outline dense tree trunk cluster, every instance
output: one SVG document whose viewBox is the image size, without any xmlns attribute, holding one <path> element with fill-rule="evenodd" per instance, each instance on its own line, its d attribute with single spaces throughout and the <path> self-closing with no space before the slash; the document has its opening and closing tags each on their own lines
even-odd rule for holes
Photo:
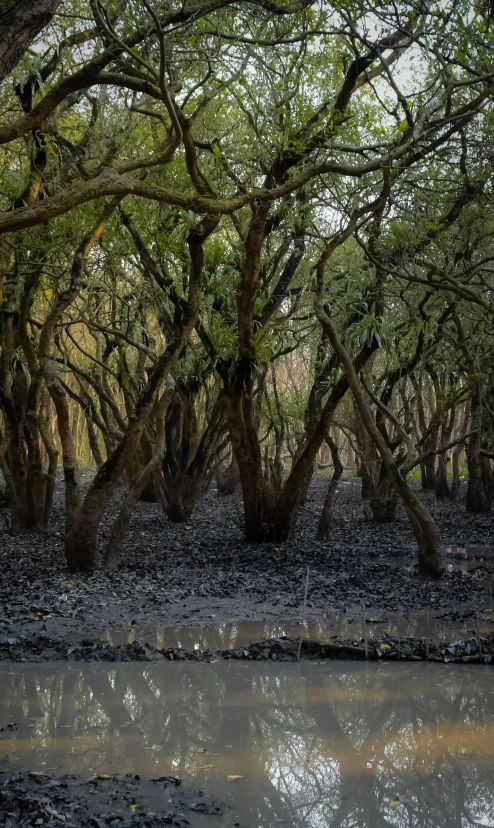
<svg viewBox="0 0 494 828">
<path fill-rule="evenodd" d="M 485 35 L 490 22 L 466 2 L 349 7 L 334 3 L 201 0 L 189 6 L 148 0 L 138 4 L 90 3 L 81 16 L 69 1 L 57 16 L 58 2 L 0 7 L 0 64 L 2 105 L 0 183 L 0 470 L 12 531 L 47 532 L 59 465 L 64 475 L 67 563 L 72 571 L 93 570 L 99 555 L 99 529 L 109 502 L 120 492 L 119 512 L 103 557 L 108 568 L 116 568 L 132 515 L 140 500 L 156 503 L 171 521 L 186 522 L 214 479 L 220 495 L 242 494 L 246 537 L 253 542 L 285 542 L 294 530 L 312 478 L 321 466 L 333 468 L 316 538 L 329 539 L 339 481 L 345 469 L 361 477 L 363 510 L 370 520 L 390 523 L 402 503 L 417 541 L 419 574 L 433 579 L 441 576 L 438 532 L 419 487 L 474 513 L 489 511 L 494 497 L 494 442 L 492 160 L 484 151 L 490 137 L 494 89 L 492 56 Z M 87 492 L 81 489 L 80 466 L 95 469 Z M 467 475 L 465 504 L 460 502 L 461 475 Z"/>
</svg>

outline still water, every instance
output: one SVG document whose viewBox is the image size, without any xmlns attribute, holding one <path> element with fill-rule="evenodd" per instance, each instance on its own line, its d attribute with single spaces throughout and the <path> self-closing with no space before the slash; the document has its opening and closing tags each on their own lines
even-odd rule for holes
<svg viewBox="0 0 494 828">
<path fill-rule="evenodd" d="M 0 752 L 27 770 L 56 769 L 88 776 L 94 773 L 137 773 L 146 779 L 168 774 L 183 777 L 183 783 L 223 799 L 229 805 L 223 817 L 208 816 L 203 824 L 216 828 L 238 824 L 243 828 L 328 828 L 438 827 L 494 826 L 494 685 L 492 668 L 425 664 L 382 665 L 342 662 L 284 664 L 217 661 L 211 664 L 200 663 L 92 665 L 3 665 L 0 671 L 0 735 Z M 17 728 L 12 732 L 5 727 L 15 721 Z M 228 783 L 228 775 L 241 777 Z"/>
</svg>

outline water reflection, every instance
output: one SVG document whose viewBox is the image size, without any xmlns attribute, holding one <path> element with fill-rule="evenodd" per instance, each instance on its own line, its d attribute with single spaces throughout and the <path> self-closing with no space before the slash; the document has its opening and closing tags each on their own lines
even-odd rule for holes
<svg viewBox="0 0 494 828">
<path fill-rule="evenodd" d="M 333 638 L 360 640 L 363 635 L 362 620 L 349 618 L 343 612 L 332 612 L 317 620 L 306 621 L 304 625 L 294 621 L 247 621 L 217 624 L 208 626 L 179 628 L 160 626 L 131 626 L 99 632 L 99 636 L 113 646 L 130 643 L 137 640 L 159 649 L 170 647 L 213 652 L 241 647 L 269 638 L 292 637 L 297 638 L 301 635 L 320 642 L 328 642 Z M 432 642 L 449 642 L 476 634 L 476 620 L 471 618 L 459 621 L 437 617 L 432 609 L 428 611 L 405 619 L 397 613 L 387 612 L 384 618 L 377 618 L 369 614 L 366 618 L 366 633 L 368 637 L 381 639 L 385 636 L 423 638 L 427 637 Z M 481 611 L 479 619 L 479 631 L 481 635 L 491 633 L 494 629 L 492 609 L 488 608 L 487 613 Z M 82 636 L 70 636 L 73 641 Z"/>
<path fill-rule="evenodd" d="M 16 721 L 17 730 L 0 732 L 0 752 L 30 769 L 59 768 L 84 775 L 92 773 L 134 772 L 146 777 L 172 774 L 227 801 L 231 807 L 223 821 L 208 816 L 208 824 L 230 826 L 237 820 L 243 828 L 370 826 L 415 826 L 437 828 L 444 826 L 494 825 L 494 696 L 491 668 L 426 665 L 294 664 L 285 665 L 217 662 L 213 664 L 121 664 L 109 669 L 103 665 L 67 666 L 11 665 L 0 671 L 0 727 Z M 243 777 L 232 783 L 226 781 L 228 774 Z"/>
</svg>

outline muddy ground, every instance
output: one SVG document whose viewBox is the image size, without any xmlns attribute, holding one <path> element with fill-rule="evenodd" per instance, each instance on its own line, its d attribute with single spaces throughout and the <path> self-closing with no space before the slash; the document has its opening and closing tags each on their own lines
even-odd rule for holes
<svg viewBox="0 0 494 828">
<path fill-rule="evenodd" d="M 54 826 L 106 828 L 110 826 L 121 828 L 142 828 L 168 824 L 182 828 L 188 827 L 196 814 L 221 816 L 225 810 L 225 805 L 202 791 L 189 789 L 181 784 L 181 780 L 175 777 L 161 777 L 155 780 L 141 779 L 137 774 L 128 774 L 124 777 L 95 774 L 85 779 L 72 774 L 60 774 L 53 770 L 24 772 L 6 759 L 0 759 L 0 826 L 7 828 L 30 828 L 38 824 L 50 828 Z"/>
<path fill-rule="evenodd" d="M 494 559 L 481 559 L 482 549 L 467 559 L 453 548 L 446 556 L 448 566 L 441 582 L 427 583 L 418 580 L 415 562 L 416 545 L 406 515 L 401 510 L 392 524 L 377 524 L 363 516 L 358 479 L 348 478 L 342 482 L 328 541 L 316 543 L 314 536 L 328 478 L 316 478 L 292 539 L 285 545 L 245 543 L 242 527 L 241 497 L 221 498 L 211 489 L 186 525 L 170 523 L 157 504 L 139 504 L 128 535 L 119 571 L 110 573 L 100 569 L 92 574 L 72 575 L 67 572 L 63 552 L 63 489 L 57 492 L 52 523 L 47 536 L 9 535 L 7 510 L 0 513 L 0 635 L 5 659 L 9 646 L 22 658 L 22 647 L 32 643 L 40 661 L 44 659 L 38 642 L 44 638 L 63 642 L 66 637 L 97 641 L 107 630 L 132 625 L 179 627 L 258 619 L 301 619 L 307 564 L 310 572 L 306 617 L 313 620 L 328 612 L 339 611 L 361 619 L 363 601 L 368 618 L 384 619 L 398 607 L 403 618 L 427 611 L 442 619 L 474 618 L 477 612 L 490 622 Z M 493 515 L 470 515 L 464 510 L 465 492 L 463 488 L 456 503 L 437 503 L 433 493 L 422 494 L 437 522 L 443 547 L 485 547 L 494 545 Z M 101 534 L 101 548 L 105 545 L 116 509 L 115 505 L 107 516 Z"/>
<path fill-rule="evenodd" d="M 85 639 L 69 646 L 63 639 L 52 639 L 46 636 L 26 639 L 18 638 L 0 641 L 0 661 L 32 662 L 57 661 L 84 662 L 119 662 L 194 661 L 212 663 L 218 659 L 237 660 L 293 662 L 306 659 L 313 660 L 335 659 L 381 661 L 428 661 L 448 663 L 494 664 L 494 632 L 478 632 L 474 629 L 460 639 L 440 642 L 427 637 L 420 638 L 385 635 L 379 638 L 367 639 L 358 634 L 352 639 L 334 635 L 330 641 L 306 640 L 303 634 L 297 638 L 285 636 L 259 640 L 251 644 L 212 651 L 208 649 L 188 649 L 181 647 L 153 647 L 145 642 L 136 641 L 122 645 L 112 645 L 107 642 Z"/>
</svg>

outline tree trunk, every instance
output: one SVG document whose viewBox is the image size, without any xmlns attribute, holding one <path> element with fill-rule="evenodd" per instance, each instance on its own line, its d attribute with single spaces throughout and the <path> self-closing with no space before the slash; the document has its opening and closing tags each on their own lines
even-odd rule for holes
<svg viewBox="0 0 494 828">
<path fill-rule="evenodd" d="M 424 475 L 422 481 L 422 489 L 427 490 L 434 491 L 436 487 L 436 457 L 432 456 L 427 458 L 424 462 Z M 424 445 L 424 450 L 431 450 L 436 447 L 437 440 L 435 439 L 430 441 L 428 440 Z"/>
<path fill-rule="evenodd" d="M 436 476 L 436 498 L 439 500 L 451 499 L 451 490 L 449 485 L 446 460 L 443 455 L 438 455 L 438 466 Z"/>
<path fill-rule="evenodd" d="M 460 486 L 461 481 L 460 472 L 459 460 L 463 447 L 458 445 L 453 451 L 452 458 L 452 462 L 453 480 L 450 493 L 450 500 L 453 501 L 456 499 Z"/>
<path fill-rule="evenodd" d="M 428 489 L 427 488 L 427 476 L 426 471 L 425 462 L 420 462 L 421 487 L 424 490 Z"/>
<path fill-rule="evenodd" d="M 62 461 L 64 474 L 65 492 L 65 522 L 66 532 L 70 531 L 80 506 L 81 499 L 79 473 L 75 445 L 71 425 L 70 409 L 68 397 L 59 380 L 56 366 L 54 361 L 49 354 L 40 354 L 41 368 L 46 385 L 54 404 L 57 416 L 58 431 L 62 448 Z"/>
<path fill-rule="evenodd" d="M 167 387 L 157 407 L 155 423 L 156 429 L 156 444 L 152 456 L 131 487 L 120 509 L 116 520 L 114 524 L 105 557 L 105 567 L 113 570 L 117 568 L 123 544 L 133 512 L 143 490 L 159 468 L 163 460 L 164 452 L 164 439 L 166 411 L 174 391 L 175 385 L 173 378 L 169 375 Z"/>
<path fill-rule="evenodd" d="M 6 487 L 7 498 L 11 516 L 11 532 L 14 534 L 20 530 L 23 522 L 22 517 L 22 510 L 17 493 L 16 487 L 8 464 L 6 460 L 6 455 L 8 444 L 5 440 L 0 447 L 0 470 L 3 475 Z"/>
<path fill-rule="evenodd" d="M 466 507 L 469 512 L 476 513 L 483 513 L 489 511 L 489 501 L 485 490 L 482 472 L 481 451 L 481 433 L 482 419 L 480 390 L 476 387 L 472 393 L 471 404 L 471 429 L 473 432 L 469 440 L 467 451 L 468 482 Z"/>
<path fill-rule="evenodd" d="M 254 419 L 252 399 L 252 379 L 250 375 L 250 363 L 244 364 L 246 372 L 243 382 L 240 376 L 235 383 L 225 388 L 226 397 L 225 414 L 229 429 L 233 449 L 238 465 L 244 505 L 245 528 L 247 539 L 256 542 L 265 542 L 268 538 L 272 524 L 272 503 L 263 473 L 261 451 Z M 239 364 L 238 371 L 243 367 Z"/>
<path fill-rule="evenodd" d="M 385 473 L 370 501 L 370 505 L 374 520 L 379 523 L 388 523 L 393 521 L 396 511 L 398 496 L 395 486 Z"/>
<path fill-rule="evenodd" d="M 357 409 L 354 405 L 355 435 L 360 452 L 361 460 L 360 470 L 361 484 L 361 496 L 363 501 L 369 501 L 376 492 L 376 464 L 379 468 L 380 462 L 378 456 L 376 456 L 375 448 L 363 424 Z"/>
<path fill-rule="evenodd" d="M 239 468 L 234 454 L 233 453 L 231 461 L 224 471 L 218 470 L 216 474 L 216 481 L 219 496 L 230 496 L 234 494 L 237 489 L 240 482 Z"/>
<path fill-rule="evenodd" d="M 178 322 L 176 335 L 170 342 L 156 364 L 145 387 L 141 394 L 122 440 L 109 458 L 100 469 L 91 484 L 82 505 L 72 526 L 65 539 L 65 554 L 68 566 L 71 571 L 91 571 L 95 567 L 97 552 L 99 527 L 105 510 L 121 475 L 131 465 L 140 445 L 143 432 L 153 411 L 155 399 L 164 378 L 172 368 L 197 318 L 196 299 L 194 294 L 193 307 L 187 307 L 182 328 Z M 194 285 L 194 293 L 198 289 Z"/>
<path fill-rule="evenodd" d="M 69 570 L 74 571 L 90 571 L 95 568 L 99 527 L 106 507 L 112 495 L 119 477 L 131 461 L 141 439 L 141 435 L 150 413 L 151 403 L 148 403 L 129 426 L 124 438 L 107 461 L 103 465 L 96 475 L 90 486 L 83 503 L 65 539 L 65 554 Z"/>
<path fill-rule="evenodd" d="M 62 0 L 37 0 L 33 4 L 32 0 L 3 0 L 0 4 L 0 81 L 4 79 L 16 66 L 35 37 L 49 22 Z"/>
<path fill-rule="evenodd" d="M 105 204 L 100 217 L 93 228 L 83 237 L 77 249 L 72 262 L 69 287 L 59 294 L 56 302 L 46 318 L 40 334 L 39 345 L 39 358 L 40 370 L 56 409 L 58 430 L 61 444 L 65 486 L 65 523 L 66 535 L 71 532 L 75 520 L 80 508 L 81 496 L 78 464 L 70 413 L 69 397 L 58 375 L 57 367 L 52 354 L 56 327 L 61 320 L 65 311 L 79 295 L 82 284 L 84 262 L 92 246 L 101 236 L 109 219 L 116 209 L 122 197 L 118 196 Z"/>
<path fill-rule="evenodd" d="M 327 443 L 330 449 L 333 462 L 334 470 L 331 480 L 329 484 L 322 511 L 316 535 L 316 540 L 323 541 L 327 537 L 330 525 L 339 482 L 343 473 L 343 466 L 340 460 L 337 446 L 333 439 L 328 435 L 327 439 Z"/>
<path fill-rule="evenodd" d="M 402 476 L 391 451 L 376 425 L 370 408 L 366 400 L 350 357 L 342 344 L 332 321 L 325 311 L 322 299 L 318 296 L 316 303 L 316 312 L 338 356 L 366 429 L 373 440 L 381 456 L 389 476 L 403 502 L 411 523 L 418 545 L 418 566 L 420 578 L 437 579 L 442 575 L 440 554 L 438 548 L 438 534 L 434 521 L 424 505 L 410 488 Z"/>
</svg>

